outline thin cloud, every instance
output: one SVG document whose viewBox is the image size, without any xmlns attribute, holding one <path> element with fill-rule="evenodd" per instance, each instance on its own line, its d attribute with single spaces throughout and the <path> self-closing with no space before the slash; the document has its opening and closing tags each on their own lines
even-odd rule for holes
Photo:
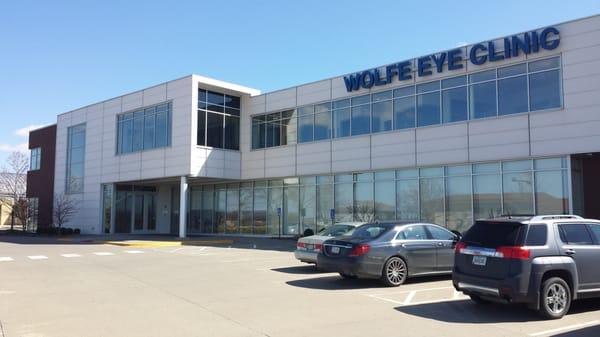
<svg viewBox="0 0 600 337">
<path fill-rule="evenodd" d="M 4 152 L 11 153 L 16 151 L 17 152 L 27 152 L 28 150 L 28 143 L 21 143 L 16 145 L 6 144 L 0 144 L 0 152 Z"/>
<path fill-rule="evenodd" d="M 22 137 L 28 137 L 30 131 L 46 126 L 47 125 L 30 125 L 16 130 L 15 133 L 15 135 Z"/>
</svg>

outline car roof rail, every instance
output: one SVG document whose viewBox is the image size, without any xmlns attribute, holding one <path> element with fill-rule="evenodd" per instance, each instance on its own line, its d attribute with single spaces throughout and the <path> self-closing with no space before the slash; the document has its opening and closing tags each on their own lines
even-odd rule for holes
<svg viewBox="0 0 600 337">
<path fill-rule="evenodd" d="M 492 218 L 493 219 L 505 219 L 522 218 L 531 218 L 535 216 L 534 214 L 502 214 L 502 215 Z"/>
<path fill-rule="evenodd" d="M 566 220 L 571 219 L 575 219 L 579 220 L 583 219 L 581 216 L 575 215 L 561 214 L 563 215 L 558 214 L 560 215 L 541 215 L 532 217 L 530 221 L 534 221 L 553 220 L 561 220 L 565 219 Z"/>
</svg>

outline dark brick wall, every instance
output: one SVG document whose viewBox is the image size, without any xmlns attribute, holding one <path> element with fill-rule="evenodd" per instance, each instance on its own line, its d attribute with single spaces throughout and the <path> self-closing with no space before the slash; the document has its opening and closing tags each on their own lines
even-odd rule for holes
<svg viewBox="0 0 600 337">
<path fill-rule="evenodd" d="M 56 124 L 30 132 L 29 139 L 29 149 L 41 147 L 41 164 L 39 170 L 29 171 L 27 175 L 27 189 L 26 194 L 28 198 L 36 197 L 39 198 L 38 220 L 38 226 L 49 226 L 52 222 L 52 215 L 54 196 L 55 155 L 56 149 Z"/>
</svg>

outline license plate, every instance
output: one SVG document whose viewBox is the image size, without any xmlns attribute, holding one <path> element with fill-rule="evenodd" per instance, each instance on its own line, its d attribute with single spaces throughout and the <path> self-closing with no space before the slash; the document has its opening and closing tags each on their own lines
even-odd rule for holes
<svg viewBox="0 0 600 337">
<path fill-rule="evenodd" d="M 306 247 L 307 250 L 312 250 L 314 249 L 314 245 L 310 244 L 307 244 Z"/>
<path fill-rule="evenodd" d="M 473 256 L 472 264 L 480 266 L 485 266 L 487 261 L 487 257 L 485 256 Z"/>
<path fill-rule="evenodd" d="M 340 250 L 340 247 L 334 247 L 336 246 L 332 247 L 331 248 L 331 253 L 335 254 L 339 254 Z"/>
</svg>

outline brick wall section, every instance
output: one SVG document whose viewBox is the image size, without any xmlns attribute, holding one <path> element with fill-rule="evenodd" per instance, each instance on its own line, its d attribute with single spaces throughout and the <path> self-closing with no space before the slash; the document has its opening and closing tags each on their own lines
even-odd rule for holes
<svg viewBox="0 0 600 337">
<path fill-rule="evenodd" d="M 38 226 L 49 226 L 52 222 L 52 213 L 54 198 L 54 183 L 55 165 L 56 143 L 56 124 L 32 131 L 29 136 L 29 149 L 41 147 L 41 164 L 39 170 L 31 171 L 27 172 L 27 189 L 26 194 L 28 198 L 39 197 L 38 222 Z"/>
</svg>

